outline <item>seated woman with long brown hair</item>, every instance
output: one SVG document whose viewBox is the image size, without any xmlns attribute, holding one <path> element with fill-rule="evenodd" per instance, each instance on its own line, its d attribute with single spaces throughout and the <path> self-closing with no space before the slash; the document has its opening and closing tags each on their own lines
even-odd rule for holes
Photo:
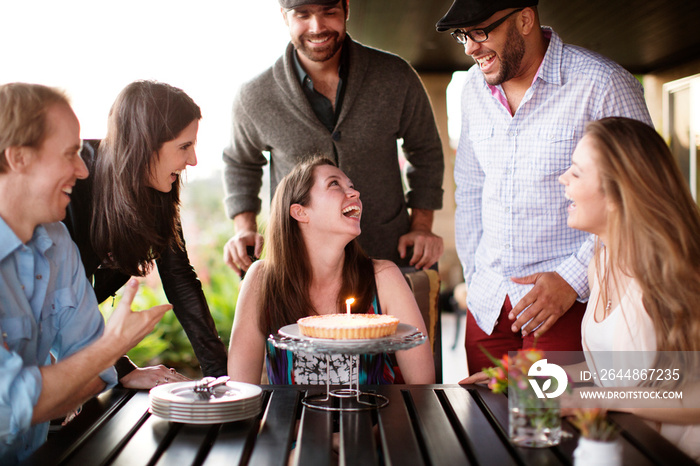
<svg viewBox="0 0 700 466">
<path fill-rule="evenodd" d="M 263 362 L 266 357 L 269 382 L 275 384 L 319 384 L 325 382 L 325 359 L 313 354 L 287 352 L 273 347 L 267 340 L 268 335 L 302 317 L 345 312 L 345 298 L 354 297 L 353 313 L 390 314 L 426 333 L 425 325 L 412 293 L 399 269 L 392 262 L 369 259 L 356 241 L 360 233 L 361 202 L 360 195 L 346 175 L 327 158 L 317 157 L 300 164 L 280 182 L 273 198 L 269 222 L 266 259 L 253 263 L 243 282 L 238 299 L 229 348 L 228 372 L 233 380 L 260 384 Z M 424 344 L 395 354 L 405 383 L 421 384 L 434 382 L 434 367 L 429 345 Z M 394 372 L 385 354 L 361 357 L 359 382 L 365 384 L 393 383 Z M 333 356 L 330 383 L 339 384 L 349 382 L 347 359 Z"/>
</svg>

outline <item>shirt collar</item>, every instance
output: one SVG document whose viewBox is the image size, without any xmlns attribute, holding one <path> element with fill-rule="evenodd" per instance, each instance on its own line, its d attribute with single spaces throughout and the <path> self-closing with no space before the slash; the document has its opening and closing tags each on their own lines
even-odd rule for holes
<svg viewBox="0 0 700 466">
<path fill-rule="evenodd" d="M 2 261 L 23 245 L 22 241 L 18 237 L 1 216 L 0 218 L 0 261 Z M 54 244 L 47 231 L 43 225 L 40 225 L 35 228 L 32 238 L 28 244 L 35 243 L 37 249 L 43 254 Z"/>
<path fill-rule="evenodd" d="M 53 246 L 54 242 L 48 233 L 44 225 L 40 225 L 36 227 L 31 241 L 35 243 L 38 250 L 43 254 Z"/>
<path fill-rule="evenodd" d="M 561 72 L 561 68 L 563 60 L 563 43 L 559 36 L 549 27 L 543 26 L 542 29 L 545 38 L 549 39 L 549 44 L 544 58 L 535 79 L 539 78 L 546 82 L 554 84 L 561 85 L 562 79 Z"/>
<path fill-rule="evenodd" d="M 21 246 L 22 242 L 20 240 L 14 232 L 5 221 L 1 216 L 0 219 L 0 261 L 4 260 L 8 256 L 16 249 Z"/>
<path fill-rule="evenodd" d="M 294 68 L 301 85 L 304 86 L 311 82 L 311 79 L 301 65 L 298 58 L 296 50 L 292 53 L 293 57 Z M 311 83 L 311 88 L 314 86 Z"/>
</svg>

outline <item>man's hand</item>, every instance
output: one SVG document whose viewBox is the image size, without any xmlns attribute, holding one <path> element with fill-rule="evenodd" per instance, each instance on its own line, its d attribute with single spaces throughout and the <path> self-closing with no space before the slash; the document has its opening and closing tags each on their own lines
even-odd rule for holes
<svg viewBox="0 0 700 466">
<path fill-rule="evenodd" d="M 146 335 L 152 331 L 155 325 L 172 306 L 171 304 L 158 305 L 146 310 L 135 312 L 131 310 L 131 305 L 138 288 L 138 282 L 135 278 L 131 278 L 124 287 L 122 298 L 112 314 L 106 325 L 103 338 L 108 338 L 110 342 L 120 349 L 115 352 L 115 358 L 125 353 L 143 339 Z"/>
<path fill-rule="evenodd" d="M 440 259 L 444 249 L 442 238 L 429 231 L 411 231 L 399 237 L 398 250 L 402 259 L 406 256 L 406 252 L 409 247 L 413 246 L 413 254 L 408 264 L 418 269 L 428 269 Z"/>
<path fill-rule="evenodd" d="M 411 228 L 409 232 L 401 236 L 398 242 L 398 251 L 402 260 L 406 255 L 407 249 L 412 246 L 413 248 L 413 254 L 408 264 L 418 269 L 428 269 L 438 261 L 444 250 L 443 239 L 432 233 L 433 211 L 420 209 L 412 209 L 411 220 Z"/>
<path fill-rule="evenodd" d="M 514 306 L 509 315 L 509 320 L 514 320 L 521 311 L 525 310 L 515 321 L 511 328 L 513 332 L 521 331 L 523 336 L 531 332 L 536 328 L 535 337 L 539 337 L 549 329 L 575 302 L 577 297 L 576 291 L 556 272 L 545 272 L 524 277 L 510 278 L 514 282 L 520 284 L 534 284 L 535 286 Z"/>
<path fill-rule="evenodd" d="M 248 255 L 246 247 L 254 247 L 254 257 L 259 258 L 262 252 L 264 241 L 264 237 L 257 232 L 257 226 L 254 213 L 250 212 L 244 212 L 234 217 L 234 223 L 237 234 L 229 239 L 224 247 L 223 256 L 224 262 L 237 273 L 240 275 L 247 270 L 252 265 L 252 261 Z"/>
<path fill-rule="evenodd" d="M 224 252 L 223 257 L 226 264 L 240 275 L 242 271 L 245 272 L 252 265 L 252 261 L 248 255 L 246 249 L 249 245 L 254 247 L 254 257 L 260 257 L 264 241 L 263 236 L 256 232 L 240 232 L 228 240 L 224 247 Z"/>
</svg>

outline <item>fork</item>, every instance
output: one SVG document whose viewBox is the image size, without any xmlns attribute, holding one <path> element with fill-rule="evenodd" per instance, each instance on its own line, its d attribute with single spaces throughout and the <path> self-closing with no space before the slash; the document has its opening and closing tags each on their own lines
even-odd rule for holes
<svg viewBox="0 0 700 466">
<path fill-rule="evenodd" d="M 197 393 L 202 400 L 206 400 L 210 399 L 213 393 L 213 389 L 217 386 L 222 385 L 226 383 L 230 380 L 230 376 L 221 376 L 217 378 L 211 377 L 205 377 L 196 383 L 193 390 Z"/>
</svg>

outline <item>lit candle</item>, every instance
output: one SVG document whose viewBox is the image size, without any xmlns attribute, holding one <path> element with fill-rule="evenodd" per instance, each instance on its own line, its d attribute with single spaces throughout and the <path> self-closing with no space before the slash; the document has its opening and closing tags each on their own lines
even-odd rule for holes
<svg viewBox="0 0 700 466">
<path fill-rule="evenodd" d="M 350 298 L 346 300 L 346 310 L 347 314 L 351 314 L 351 304 L 355 301 L 354 298 Z"/>
</svg>

